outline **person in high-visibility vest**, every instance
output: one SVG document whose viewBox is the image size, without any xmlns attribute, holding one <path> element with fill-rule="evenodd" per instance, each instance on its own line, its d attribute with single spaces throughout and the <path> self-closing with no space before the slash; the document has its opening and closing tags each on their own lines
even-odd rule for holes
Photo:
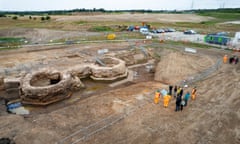
<svg viewBox="0 0 240 144">
<path fill-rule="evenodd" d="M 171 98 L 171 96 L 169 95 L 165 95 L 163 99 L 165 109 L 166 108 L 167 108 L 170 100 Z"/>
<path fill-rule="evenodd" d="M 227 63 L 228 59 L 228 56 L 226 55 L 224 55 L 223 59 L 223 63 Z"/>
<path fill-rule="evenodd" d="M 157 91 L 155 93 L 154 103 L 157 104 L 159 103 L 160 97 L 160 93 L 161 92 Z"/>
<path fill-rule="evenodd" d="M 196 92 L 197 90 L 195 86 L 192 90 L 191 95 L 192 100 L 195 100 L 196 98 Z"/>
</svg>

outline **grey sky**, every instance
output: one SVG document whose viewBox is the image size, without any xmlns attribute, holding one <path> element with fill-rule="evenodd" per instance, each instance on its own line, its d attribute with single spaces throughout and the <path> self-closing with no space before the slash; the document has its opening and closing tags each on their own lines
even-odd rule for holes
<svg viewBox="0 0 240 144">
<path fill-rule="evenodd" d="M 240 8 L 240 0 L 145 0 L 90 0 L 0 0 L 0 10 L 21 11 L 31 11 L 54 10 L 66 10 L 80 8 L 92 9 L 95 8 L 103 8 L 107 10 L 114 10 L 137 9 L 141 9 L 164 10 L 172 10 L 177 9 L 175 10 L 191 9 L 192 7 L 195 9 L 203 9 L 207 8 L 207 9 L 224 7 L 227 8 Z"/>
</svg>

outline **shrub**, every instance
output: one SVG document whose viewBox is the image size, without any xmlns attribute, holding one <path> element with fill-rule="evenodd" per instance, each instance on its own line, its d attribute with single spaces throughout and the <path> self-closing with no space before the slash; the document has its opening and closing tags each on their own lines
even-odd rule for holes
<svg viewBox="0 0 240 144">
<path fill-rule="evenodd" d="M 2 14 L 0 14 L 0 17 L 6 17 L 6 15 Z"/>
<path fill-rule="evenodd" d="M 107 31 L 105 32 L 112 31 L 113 31 L 111 27 L 105 26 L 96 26 L 94 27 L 93 27 L 89 30 L 91 31 L 100 32 L 104 32 Z"/>
<path fill-rule="evenodd" d="M 17 20 L 19 18 L 17 16 L 13 16 L 12 18 L 13 20 Z"/>
<path fill-rule="evenodd" d="M 49 20 L 52 18 L 50 16 L 45 16 L 47 17 L 44 19 Z"/>
<path fill-rule="evenodd" d="M 45 19 L 45 17 L 41 17 L 41 20 L 44 21 Z"/>
</svg>

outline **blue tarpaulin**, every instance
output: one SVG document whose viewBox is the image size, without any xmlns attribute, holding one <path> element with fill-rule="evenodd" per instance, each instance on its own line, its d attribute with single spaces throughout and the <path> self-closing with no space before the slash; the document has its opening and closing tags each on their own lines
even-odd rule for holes
<svg viewBox="0 0 240 144">
<path fill-rule="evenodd" d="M 168 94 L 167 90 L 163 89 L 162 89 L 160 93 L 161 93 L 162 96 L 164 96 Z"/>
</svg>

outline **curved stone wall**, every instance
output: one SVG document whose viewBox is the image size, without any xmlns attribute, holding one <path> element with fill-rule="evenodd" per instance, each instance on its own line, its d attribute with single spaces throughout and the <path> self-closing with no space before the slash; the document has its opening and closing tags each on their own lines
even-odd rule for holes
<svg viewBox="0 0 240 144">
<path fill-rule="evenodd" d="M 102 66 L 96 65 L 96 64 L 91 66 L 91 75 L 90 77 L 95 80 L 114 80 L 122 77 L 126 77 L 127 75 L 127 68 L 125 62 L 119 59 L 110 57 L 106 57 L 101 59 L 106 65 L 107 66 Z"/>
<path fill-rule="evenodd" d="M 67 70 L 66 71 L 70 72 L 72 75 L 77 76 L 81 78 L 88 76 L 95 80 L 115 80 L 119 78 L 126 77 L 128 73 L 128 70 L 124 61 L 116 58 L 108 57 L 100 58 L 100 59 L 105 65 L 106 66 L 102 66 L 98 64 L 94 64 L 90 63 L 91 64 L 86 64 L 78 65 Z"/>
<path fill-rule="evenodd" d="M 22 78 L 21 85 L 21 96 L 20 96 L 23 102 L 27 103 L 32 104 L 46 105 L 56 101 L 58 101 L 66 97 L 67 96 L 58 96 L 61 94 L 67 94 L 72 85 L 72 78 L 70 74 L 68 73 L 62 73 L 58 71 L 50 69 L 42 69 L 44 70 L 36 71 L 37 72 L 27 74 L 26 76 Z M 60 76 L 60 80 L 56 84 L 52 84 L 44 86 L 34 86 L 32 85 L 33 81 L 37 80 L 37 77 L 41 76 L 39 77 L 45 76 L 50 78 L 51 76 L 58 74 Z"/>
<path fill-rule="evenodd" d="M 30 73 L 24 76 L 21 81 L 20 88 L 21 93 L 20 96 L 23 102 L 23 103 L 41 105 L 46 105 L 66 98 L 70 96 L 71 90 L 78 89 L 83 86 L 79 78 L 82 78 L 88 76 L 95 80 L 115 80 L 119 78 L 126 77 L 128 73 L 127 72 L 127 68 L 125 62 L 119 59 L 110 57 L 106 57 L 99 59 L 105 64 L 103 66 L 96 64 L 85 64 L 76 66 L 66 70 L 62 72 L 52 69 L 44 69 L 37 71 L 33 73 Z M 44 84 L 39 84 L 38 81 L 42 81 L 40 80 L 44 81 Z"/>
</svg>

